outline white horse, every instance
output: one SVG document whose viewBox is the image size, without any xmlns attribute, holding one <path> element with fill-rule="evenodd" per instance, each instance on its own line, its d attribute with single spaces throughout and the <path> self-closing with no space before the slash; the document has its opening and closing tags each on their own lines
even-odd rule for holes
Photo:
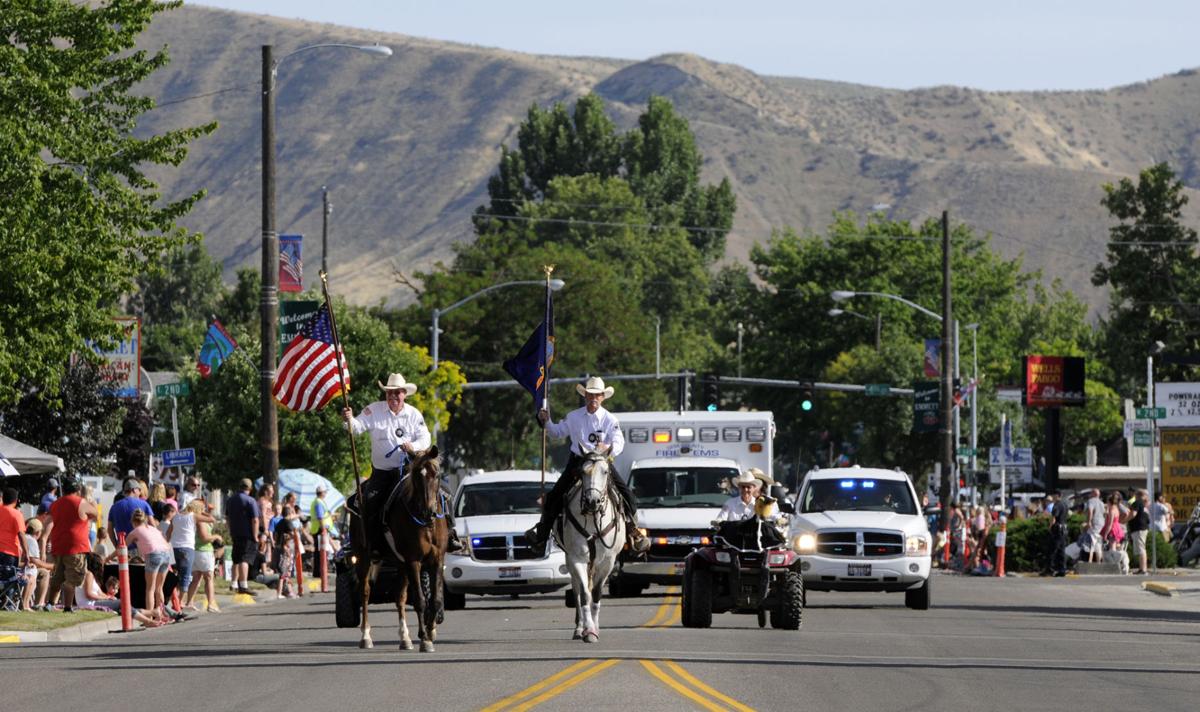
<svg viewBox="0 0 1200 712">
<path fill-rule="evenodd" d="M 580 482 L 568 492 L 564 508 L 564 519 L 560 544 L 564 551 L 570 572 L 577 605 L 574 639 L 592 643 L 598 640 L 598 619 L 602 586 L 612 571 L 626 538 L 625 523 L 609 490 L 609 479 L 613 474 L 607 458 L 595 452 L 585 455 Z"/>
</svg>

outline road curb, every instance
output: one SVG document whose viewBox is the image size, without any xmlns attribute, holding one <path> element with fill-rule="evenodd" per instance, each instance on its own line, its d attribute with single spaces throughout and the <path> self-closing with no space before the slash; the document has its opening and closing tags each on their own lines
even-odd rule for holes
<svg viewBox="0 0 1200 712">
<path fill-rule="evenodd" d="M 1142 590 L 1149 591 L 1162 596 L 1175 597 L 1179 595 L 1177 587 L 1173 584 L 1151 581 L 1142 582 L 1141 586 Z"/>
</svg>

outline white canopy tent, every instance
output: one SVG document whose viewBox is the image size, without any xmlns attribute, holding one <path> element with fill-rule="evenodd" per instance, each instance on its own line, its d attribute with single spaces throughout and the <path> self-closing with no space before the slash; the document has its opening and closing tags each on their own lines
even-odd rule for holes
<svg viewBox="0 0 1200 712">
<path fill-rule="evenodd" d="M 6 460 L 15 469 L 15 473 L 7 473 L 8 469 L 0 465 L 0 469 L 7 474 L 27 475 L 32 474 L 63 472 L 65 469 L 63 461 L 60 457 L 43 452 L 35 448 L 0 434 L 0 460 Z"/>
</svg>

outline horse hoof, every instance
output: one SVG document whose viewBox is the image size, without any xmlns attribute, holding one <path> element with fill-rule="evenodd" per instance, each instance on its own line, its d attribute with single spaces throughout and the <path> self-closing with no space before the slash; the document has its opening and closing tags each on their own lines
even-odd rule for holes
<svg viewBox="0 0 1200 712">
<path fill-rule="evenodd" d="M 369 639 L 361 639 L 359 645 L 360 649 L 369 649 L 373 648 L 373 641 Z"/>
<path fill-rule="evenodd" d="M 578 630 L 576 630 L 573 635 L 572 640 L 581 640 L 583 637 L 582 632 Z"/>
<path fill-rule="evenodd" d="M 420 647 L 420 652 L 434 652 L 435 650 L 432 641 L 422 641 Z"/>
<path fill-rule="evenodd" d="M 402 640 L 399 646 L 400 650 L 409 651 L 413 649 L 413 643 L 409 640 Z"/>
<path fill-rule="evenodd" d="M 594 643 L 598 641 L 598 634 L 594 632 L 590 631 L 583 636 L 583 641 L 586 643 Z"/>
</svg>

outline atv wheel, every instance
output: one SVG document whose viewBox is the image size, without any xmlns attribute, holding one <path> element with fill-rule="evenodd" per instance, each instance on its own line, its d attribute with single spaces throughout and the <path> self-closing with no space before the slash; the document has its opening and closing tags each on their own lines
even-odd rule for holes
<svg viewBox="0 0 1200 712">
<path fill-rule="evenodd" d="M 789 630 L 798 630 L 802 623 L 802 615 L 805 599 L 805 593 L 802 576 L 799 572 L 788 571 L 784 576 L 779 594 L 779 602 L 775 609 L 771 611 L 771 623 L 774 628 Z"/>
</svg>

